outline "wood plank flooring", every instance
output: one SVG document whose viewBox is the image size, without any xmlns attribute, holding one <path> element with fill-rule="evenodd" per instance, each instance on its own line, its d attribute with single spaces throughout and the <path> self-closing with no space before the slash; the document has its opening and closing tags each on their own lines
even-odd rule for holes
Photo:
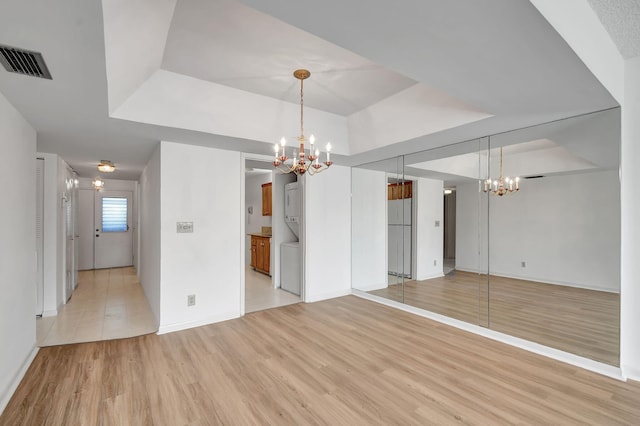
<svg viewBox="0 0 640 426">
<path fill-rule="evenodd" d="M 494 330 L 615 366 L 619 366 L 619 325 L 620 299 L 618 294 L 536 282 L 492 276 L 490 285 L 487 284 L 487 276 L 458 271 L 443 277 L 421 281 L 405 281 L 403 300 L 402 285 L 391 285 L 387 288 L 369 292 L 376 295 L 467 322 L 487 327 Z"/>
<path fill-rule="evenodd" d="M 42 348 L 0 419 L 0 425 L 299 425 L 304 424 L 363 425 L 532 424 L 633 425 L 640 419 L 640 384 L 621 382 L 423 318 L 352 296 L 310 304 L 297 304 L 249 314 L 242 318 L 165 335 L 149 335 L 126 339 Z"/>
</svg>

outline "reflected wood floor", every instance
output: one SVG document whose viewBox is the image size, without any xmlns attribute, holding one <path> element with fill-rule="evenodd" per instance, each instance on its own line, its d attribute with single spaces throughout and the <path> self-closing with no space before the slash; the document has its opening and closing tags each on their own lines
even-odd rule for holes
<svg viewBox="0 0 640 426">
<path fill-rule="evenodd" d="M 324 424 L 366 425 L 531 424 L 630 425 L 640 419 L 640 383 L 624 383 L 423 318 L 352 296 L 310 304 L 297 304 L 249 314 L 242 318 L 165 335 L 149 335 L 126 339 L 42 348 L 0 419 L 0 425 L 136 425 L 275 424 L 279 425 Z"/>
<path fill-rule="evenodd" d="M 619 321 L 620 301 L 619 294 L 501 277 L 491 276 L 491 284 L 487 286 L 487 276 L 457 271 L 452 274 L 430 280 L 405 282 L 404 303 L 401 284 L 391 285 L 387 289 L 376 290 L 369 293 L 467 322 L 488 327 L 494 330 L 615 366 L 619 366 Z"/>
</svg>

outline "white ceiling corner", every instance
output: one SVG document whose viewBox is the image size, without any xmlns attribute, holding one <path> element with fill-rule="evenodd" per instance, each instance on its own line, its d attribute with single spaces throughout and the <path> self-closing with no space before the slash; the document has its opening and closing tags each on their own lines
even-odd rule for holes
<svg viewBox="0 0 640 426">
<path fill-rule="evenodd" d="M 113 112 L 148 78 L 160 67 L 165 48 L 165 44 L 175 6 L 177 0 L 139 0 L 133 1 L 111 0 L 102 0 L 104 27 L 105 57 L 108 86 L 108 93 L 109 111 Z"/>
<path fill-rule="evenodd" d="M 640 55 L 640 1 L 636 0 L 587 0 L 598 16 L 603 25 L 618 48 L 622 56 L 626 59 L 634 58 Z"/>
</svg>

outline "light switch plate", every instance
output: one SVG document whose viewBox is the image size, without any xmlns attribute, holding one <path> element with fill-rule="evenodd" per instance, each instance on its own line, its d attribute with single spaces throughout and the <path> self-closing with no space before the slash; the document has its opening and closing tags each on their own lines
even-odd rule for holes
<svg viewBox="0 0 640 426">
<path fill-rule="evenodd" d="M 177 222 L 177 233 L 193 233 L 193 222 Z"/>
</svg>

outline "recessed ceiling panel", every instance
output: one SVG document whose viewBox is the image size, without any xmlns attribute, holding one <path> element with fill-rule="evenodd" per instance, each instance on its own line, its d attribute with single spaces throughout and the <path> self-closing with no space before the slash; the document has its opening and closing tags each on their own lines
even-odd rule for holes
<svg viewBox="0 0 640 426">
<path fill-rule="evenodd" d="M 387 69 L 353 53 L 270 16 L 233 1 L 178 0 L 167 39 L 162 68 L 177 73 L 290 102 L 299 102 L 299 82 L 292 76 L 294 69 L 303 68 L 311 70 L 311 77 L 305 81 L 305 105 L 344 116 L 351 114 L 415 84 L 413 80 Z"/>
</svg>

